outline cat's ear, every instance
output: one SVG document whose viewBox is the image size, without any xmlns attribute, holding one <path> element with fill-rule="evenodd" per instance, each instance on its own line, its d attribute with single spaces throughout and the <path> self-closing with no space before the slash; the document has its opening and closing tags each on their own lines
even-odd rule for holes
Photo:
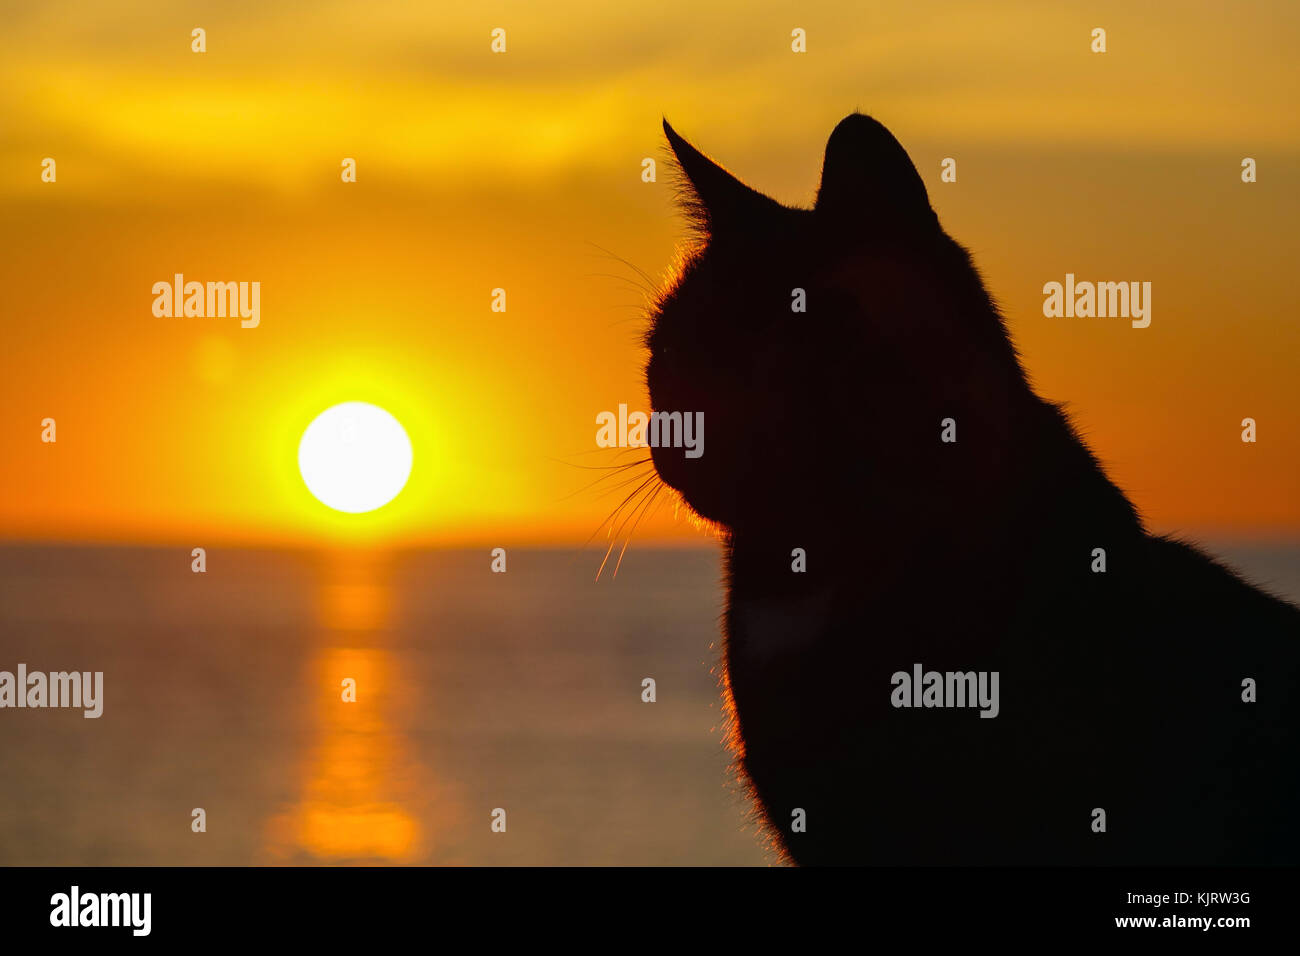
<svg viewBox="0 0 1300 956">
<path fill-rule="evenodd" d="M 869 116 L 855 112 L 842 120 L 833 131 L 827 144 L 815 210 L 821 219 L 857 234 L 887 234 L 895 230 L 914 231 L 937 227 L 937 218 L 931 207 L 924 183 L 905 150 L 885 126 Z"/>
<path fill-rule="evenodd" d="M 772 215 L 786 211 L 779 203 L 746 185 L 700 152 L 678 134 L 664 118 L 663 128 L 688 188 L 682 200 L 689 213 L 713 236 L 725 233 L 743 233 Z"/>
</svg>

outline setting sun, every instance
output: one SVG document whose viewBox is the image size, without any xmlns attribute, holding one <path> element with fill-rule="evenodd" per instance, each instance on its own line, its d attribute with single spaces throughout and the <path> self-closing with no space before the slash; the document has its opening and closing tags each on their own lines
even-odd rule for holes
<svg viewBox="0 0 1300 956">
<path fill-rule="evenodd" d="M 357 514 L 372 511 L 393 500 L 401 491 L 409 478 L 413 457 L 411 443 L 401 424 L 385 409 L 363 402 L 347 402 L 327 409 L 314 419 L 303 434 L 298 451 L 299 470 L 307 487 L 320 502 L 338 511 Z"/>
</svg>

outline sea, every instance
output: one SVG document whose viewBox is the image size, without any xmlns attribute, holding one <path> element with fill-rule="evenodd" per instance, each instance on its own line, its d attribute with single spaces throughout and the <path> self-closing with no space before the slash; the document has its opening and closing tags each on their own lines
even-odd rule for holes
<svg viewBox="0 0 1300 956">
<path fill-rule="evenodd" d="M 778 863 L 731 768 L 720 687 L 721 566 L 718 550 L 637 548 L 634 543 L 615 575 L 597 572 L 604 550 L 508 550 L 505 573 L 493 573 L 488 551 L 207 549 L 201 573 L 189 549 L 11 544 L 0 546 L 0 671 L 102 673 L 102 716 L 88 719 L 78 708 L 0 708 L 0 865 L 761 865 Z M 1300 544 L 1210 548 L 1255 582 L 1300 602 Z"/>
</svg>

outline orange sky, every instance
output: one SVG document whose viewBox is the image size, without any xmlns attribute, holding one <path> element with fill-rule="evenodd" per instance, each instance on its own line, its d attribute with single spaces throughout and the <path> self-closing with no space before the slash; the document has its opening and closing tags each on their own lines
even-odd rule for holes
<svg viewBox="0 0 1300 956">
<path fill-rule="evenodd" d="M 304 542 L 356 536 L 428 544 L 582 544 L 616 502 L 581 490 L 615 454 L 595 449 L 595 415 L 622 402 L 643 408 L 636 274 L 600 248 L 662 276 L 683 231 L 667 182 L 641 183 L 641 158 L 661 157 L 660 115 L 755 186 L 788 203 L 811 202 L 825 139 L 837 119 L 859 107 L 890 125 L 916 161 L 946 228 L 974 252 L 1042 395 L 1068 402 L 1090 442 L 1157 531 L 1247 538 L 1300 536 L 1300 300 L 1295 283 L 1300 162 L 1296 49 L 1300 18 L 1293 3 L 922 4 L 662 2 L 653 5 L 328 3 L 80 3 L 9 9 L 0 43 L 0 193 L 8 242 L 0 272 L 6 293 L 0 404 L 0 536 L 24 539 Z M 399 499 L 370 516 L 339 516 L 312 499 L 296 473 L 296 442 L 309 421 L 329 404 L 356 399 L 383 405 L 408 428 L 416 466 Z M 1153 282 L 1153 325 L 1043 317 L 1041 286 L 1064 276 Z M 151 285 L 178 272 L 192 279 L 261 281 L 262 324 L 246 331 L 235 319 L 155 318 Z M 666 505 L 637 532 L 640 542 L 702 540 Z M 1108 29 L 1109 53 L 1088 52 L 1092 27 Z M 1258 159 L 1259 183 L 1240 183 L 1241 157 Z M 939 160 L 958 159 L 958 183 L 939 182 Z M 808 54 L 789 52 L 791 28 L 808 30 Z M 1257 418 L 1259 443 L 1241 443 L 1239 421 Z M 489 32 L 507 28 L 507 54 L 489 53 Z M 340 182 L 341 158 L 358 159 L 358 183 Z M 208 53 L 190 53 L 192 27 L 208 30 Z M 57 444 L 40 443 L 40 421 L 58 420 Z M 57 159 L 58 182 L 39 181 L 43 157 Z M 494 287 L 507 289 L 507 313 L 489 311 Z"/>
</svg>

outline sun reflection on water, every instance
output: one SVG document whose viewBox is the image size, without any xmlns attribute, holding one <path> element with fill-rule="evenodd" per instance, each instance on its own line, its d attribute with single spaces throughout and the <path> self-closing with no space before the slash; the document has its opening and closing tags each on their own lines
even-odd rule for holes
<svg viewBox="0 0 1300 956">
<path fill-rule="evenodd" d="M 386 564 L 380 557 L 338 555 L 325 568 L 318 603 L 319 621 L 331 646 L 322 647 L 310 665 L 309 677 L 317 692 L 312 720 L 316 741 L 304 763 L 299 800 L 269 822 L 267 848 L 274 858 L 287 861 L 315 858 L 323 862 L 359 861 L 409 862 L 426 853 L 427 836 L 411 808 L 418 798 L 417 779 L 421 772 L 393 715 L 399 706 L 413 699 L 391 652 L 383 647 L 392 610 L 392 590 L 383 582 Z M 348 700 L 350 680 L 355 700 Z"/>
</svg>

